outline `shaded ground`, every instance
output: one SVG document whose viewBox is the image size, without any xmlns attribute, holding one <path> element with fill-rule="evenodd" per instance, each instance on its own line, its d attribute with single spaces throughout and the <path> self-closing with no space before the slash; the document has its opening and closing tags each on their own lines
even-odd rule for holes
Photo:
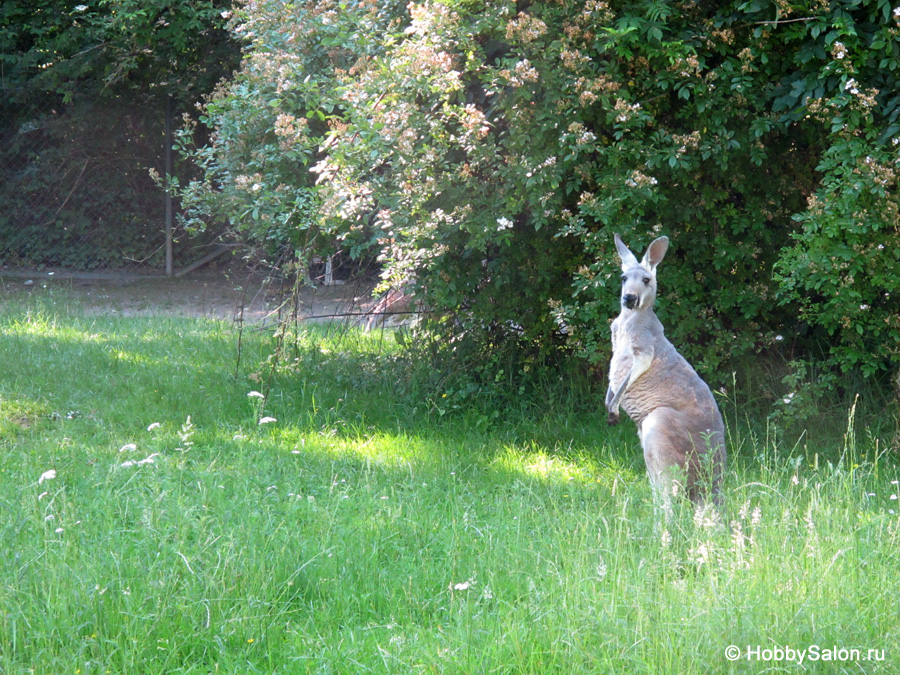
<svg viewBox="0 0 900 675">
<path fill-rule="evenodd" d="M 264 276 L 246 271 L 220 270 L 197 271 L 179 278 L 167 278 L 163 276 L 109 272 L 23 271 L 0 271 L 0 301 L 54 288 L 66 290 L 85 312 L 129 316 L 152 315 L 172 315 L 194 317 L 206 317 L 234 320 L 242 315 L 247 322 L 262 323 L 274 319 L 289 290 L 279 281 L 269 281 Z M 312 320 L 321 320 L 344 316 L 353 321 L 372 306 L 371 285 L 351 282 L 345 285 L 304 287 L 301 292 L 302 315 Z"/>
</svg>

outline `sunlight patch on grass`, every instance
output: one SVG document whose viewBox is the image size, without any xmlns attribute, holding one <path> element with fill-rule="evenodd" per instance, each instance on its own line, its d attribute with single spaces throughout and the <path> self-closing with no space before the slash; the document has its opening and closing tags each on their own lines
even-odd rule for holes
<svg viewBox="0 0 900 675">
<path fill-rule="evenodd" d="M 0 396 L 0 439 L 32 428 L 48 418 L 52 413 L 48 406 L 43 402 L 15 397 Z"/>
<path fill-rule="evenodd" d="M 92 330 L 92 325 L 84 328 L 71 323 L 60 321 L 56 316 L 46 316 L 42 314 L 27 314 L 23 317 L 14 319 L 0 326 L 0 333 L 12 336 L 51 339 L 76 343 L 86 343 L 101 344 L 107 340 L 106 336 Z"/>
<path fill-rule="evenodd" d="M 517 472 L 529 477 L 555 483 L 567 483 L 575 481 L 582 484 L 594 482 L 598 467 L 591 462 L 587 457 L 583 456 L 576 460 L 548 452 L 543 448 L 507 446 L 501 456 L 495 461 L 495 465 L 511 472 Z"/>
<path fill-rule="evenodd" d="M 335 429 L 325 429 L 317 433 L 291 426 L 279 426 L 273 423 L 264 429 L 239 432 L 249 438 L 265 438 L 283 451 L 288 450 L 293 454 L 314 453 L 321 456 L 333 458 L 348 458 L 368 463 L 390 466 L 424 462 L 443 449 L 440 443 L 417 436 L 401 432 L 373 431 L 366 435 L 340 433 Z"/>
</svg>

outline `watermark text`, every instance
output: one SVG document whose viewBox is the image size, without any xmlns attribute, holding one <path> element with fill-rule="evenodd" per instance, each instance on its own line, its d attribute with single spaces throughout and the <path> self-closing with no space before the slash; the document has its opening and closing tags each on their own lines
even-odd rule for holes
<svg viewBox="0 0 900 675">
<path fill-rule="evenodd" d="M 749 645 L 731 645 L 725 648 L 725 656 L 730 661 L 745 660 L 759 662 L 791 663 L 798 664 L 821 661 L 854 663 L 869 661 L 882 662 L 886 660 L 886 649 L 847 647 L 836 645 L 808 645 L 804 647 Z"/>
</svg>

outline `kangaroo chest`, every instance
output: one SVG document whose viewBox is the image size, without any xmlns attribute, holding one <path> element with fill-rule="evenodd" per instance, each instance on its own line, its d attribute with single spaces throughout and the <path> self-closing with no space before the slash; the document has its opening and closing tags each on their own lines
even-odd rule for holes
<svg viewBox="0 0 900 675">
<path fill-rule="evenodd" d="M 616 391 L 629 377 L 636 360 L 650 359 L 648 368 L 624 393 L 621 403 L 626 413 L 635 421 L 639 421 L 657 407 L 666 404 L 665 400 L 672 388 L 664 385 L 668 375 L 684 367 L 674 348 L 665 337 L 661 325 L 653 313 L 646 312 L 621 315 L 612 324 L 613 351 L 610 367 L 610 387 Z"/>
<path fill-rule="evenodd" d="M 610 382 L 616 387 L 626 380 L 637 355 L 652 355 L 655 361 L 667 351 L 666 347 L 671 348 L 662 331 L 662 326 L 653 314 L 648 312 L 619 315 L 612 325 L 612 344 L 613 350 L 610 368 Z"/>
</svg>

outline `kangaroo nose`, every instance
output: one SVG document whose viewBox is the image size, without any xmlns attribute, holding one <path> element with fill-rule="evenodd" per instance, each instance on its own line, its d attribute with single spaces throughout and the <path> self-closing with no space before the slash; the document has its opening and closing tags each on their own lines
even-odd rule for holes
<svg viewBox="0 0 900 675">
<path fill-rule="evenodd" d="M 638 296 L 633 294 L 625 294 L 622 298 L 622 303 L 629 309 L 633 309 L 637 305 L 638 301 Z"/>
</svg>

